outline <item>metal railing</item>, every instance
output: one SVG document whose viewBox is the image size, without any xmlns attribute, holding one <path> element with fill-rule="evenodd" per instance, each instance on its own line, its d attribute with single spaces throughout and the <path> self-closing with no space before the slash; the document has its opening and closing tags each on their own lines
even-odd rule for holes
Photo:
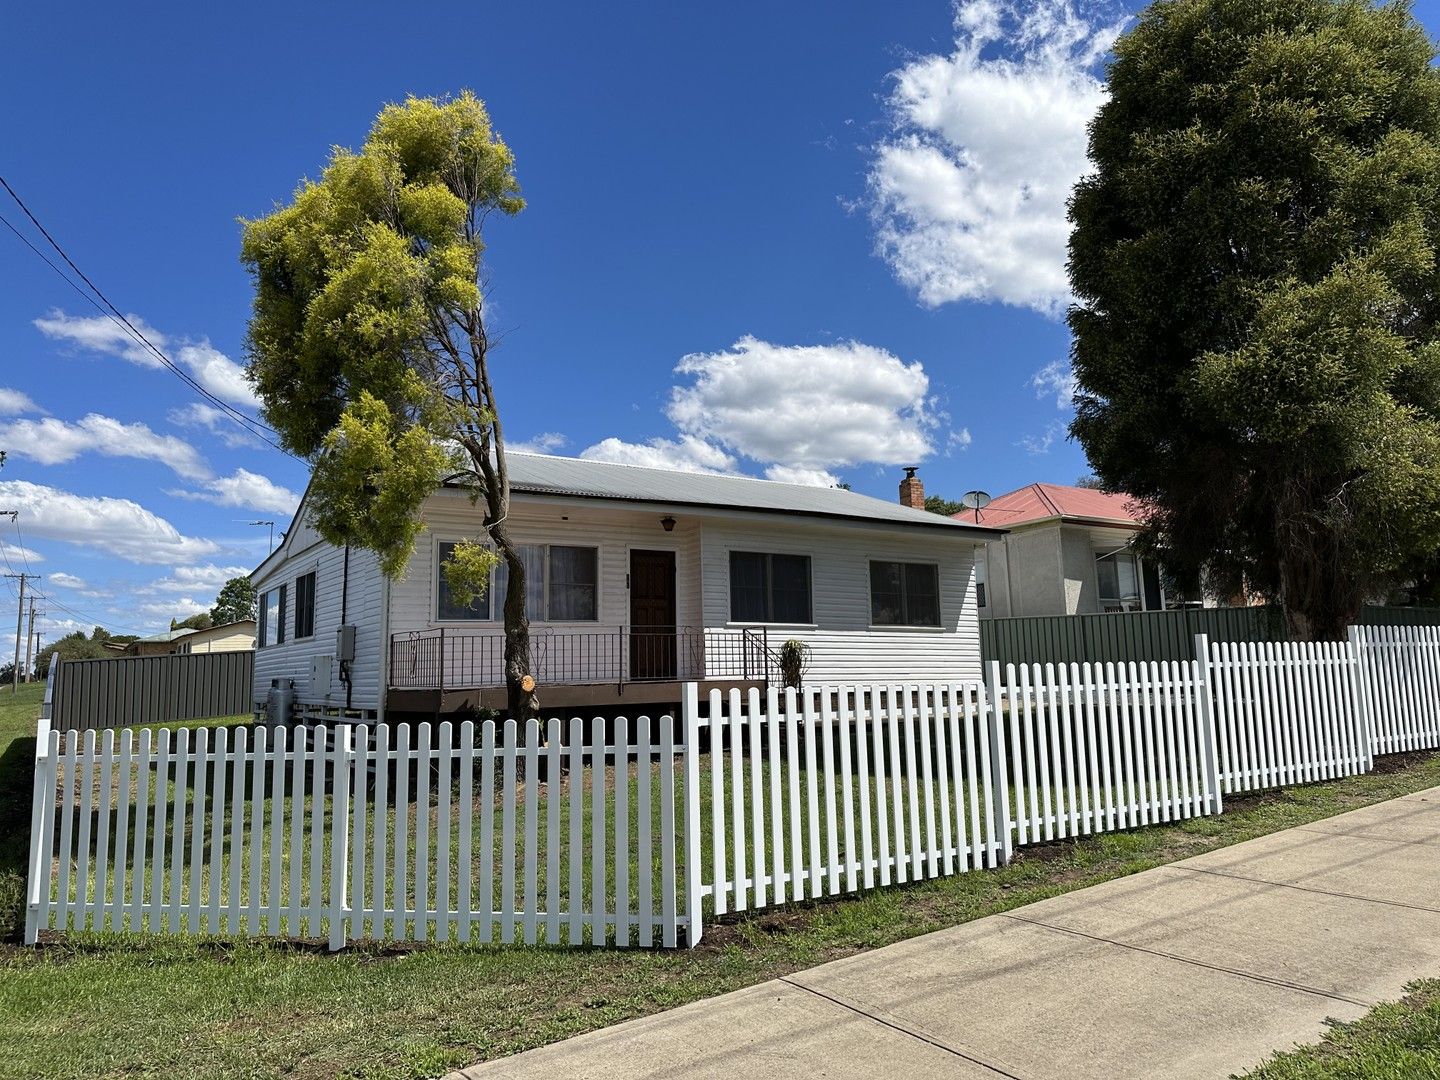
<svg viewBox="0 0 1440 1080">
<path fill-rule="evenodd" d="M 539 684 L 572 685 L 699 680 L 771 681 L 779 678 L 778 656 L 769 648 L 767 628 L 619 627 L 586 630 L 540 628 L 531 630 L 532 673 Z M 389 686 L 398 689 L 481 689 L 505 685 L 504 636 L 501 629 L 440 628 L 393 634 L 390 643 Z"/>
</svg>

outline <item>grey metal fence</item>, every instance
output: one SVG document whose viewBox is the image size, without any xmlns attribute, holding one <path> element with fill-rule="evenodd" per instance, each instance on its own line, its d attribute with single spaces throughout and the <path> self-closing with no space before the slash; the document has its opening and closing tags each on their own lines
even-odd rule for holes
<svg viewBox="0 0 1440 1080">
<path fill-rule="evenodd" d="M 1277 607 L 1259 606 L 1235 608 L 1201 608 L 1166 611 L 991 619 L 980 621 L 982 658 L 1007 663 L 1050 663 L 1183 661 L 1194 660 L 1194 636 L 1205 633 L 1213 642 L 1280 642 L 1289 638 L 1282 611 Z M 1440 625 L 1440 608 L 1374 606 L 1365 608 L 1359 621 L 1366 625 Z"/>
<path fill-rule="evenodd" d="M 212 718 L 251 712 L 255 652 L 247 651 L 112 658 L 60 662 L 54 667 L 49 695 L 54 728 L 82 730 L 116 728 L 153 723 Z"/>
</svg>

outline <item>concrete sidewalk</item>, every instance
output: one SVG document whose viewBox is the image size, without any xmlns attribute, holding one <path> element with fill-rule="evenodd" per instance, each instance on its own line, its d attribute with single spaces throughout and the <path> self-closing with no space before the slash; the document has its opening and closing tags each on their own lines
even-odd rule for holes
<svg viewBox="0 0 1440 1080">
<path fill-rule="evenodd" d="M 1440 976 L 1440 787 L 993 916 L 454 1074 L 464 1078 L 644 1078 L 895 1077 L 1016 1078 L 1023 1079 L 1224 1077 L 1257 1064 L 1271 1052 L 1320 1037 L 1326 1018 L 1353 1019 L 1418 977 Z"/>
</svg>

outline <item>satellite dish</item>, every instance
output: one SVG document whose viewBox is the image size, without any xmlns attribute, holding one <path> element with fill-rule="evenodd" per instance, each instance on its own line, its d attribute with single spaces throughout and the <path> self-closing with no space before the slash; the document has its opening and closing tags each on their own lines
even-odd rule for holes
<svg viewBox="0 0 1440 1080">
<path fill-rule="evenodd" d="M 961 504 L 964 508 L 978 511 L 988 505 L 991 501 L 991 497 L 988 493 L 978 490 L 967 491 L 962 497 Z"/>
</svg>

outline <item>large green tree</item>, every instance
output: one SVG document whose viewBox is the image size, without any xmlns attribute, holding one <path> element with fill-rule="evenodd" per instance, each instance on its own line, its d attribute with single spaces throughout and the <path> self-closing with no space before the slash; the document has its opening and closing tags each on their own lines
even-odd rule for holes
<svg viewBox="0 0 1440 1080">
<path fill-rule="evenodd" d="M 255 300 L 248 338 L 248 372 L 263 401 L 265 416 L 288 448 L 314 462 L 309 507 L 315 527 L 328 541 L 375 550 L 387 574 L 403 573 L 422 525 L 416 510 L 442 481 L 464 485 L 484 511 L 474 538 L 459 546 L 445 570 L 453 591 L 462 604 L 484 588 L 494 564 L 502 558 L 509 571 L 504 603 L 505 667 L 511 715 L 523 716 L 534 708 L 523 562 L 508 533 L 509 484 L 505 444 L 489 363 L 494 342 L 487 324 L 480 278 L 484 223 L 493 213 L 512 215 L 523 209 L 511 152 L 494 132 L 482 101 L 466 91 L 453 99 L 412 99 L 382 109 L 360 151 L 336 149 L 319 180 L 302 183 L 289 204 L 245 225 L 242 258 L 255 279 Z"/>
<path fill-rule="evenodd" d="M 254 584 L 249 577 L 239 576 L 228 580 L 219 591 L 214 604 L 209 613 L 213 625 L 221 625 L 256 618 L 256 610 L 257 598 Z"/>
<path fill-rule="evenodd" d="M 1247 586 L 1282 604 L 1295 636 L 1335 639 L 1367 599 L 1406 574 L 1440 543 L 1440 268 L 1440 88 L 1432 44 L 1403 3 L 1377 7 L 1359 0 L 1159 0 L 1116 45 L 1109 71 L 1110 96 L 1091 126 L 1090 149 L 1096 172 L 1077 187 L 1071 206 L 1070 272 L 1077 303 L 1069 315 L 1080 395 L 1073 429 L 1105 487 L 1137 495 L 1149 508 L 1147 543 L 1184 584 L 1206 579 L 1221 591 Z"/>
</svg>

